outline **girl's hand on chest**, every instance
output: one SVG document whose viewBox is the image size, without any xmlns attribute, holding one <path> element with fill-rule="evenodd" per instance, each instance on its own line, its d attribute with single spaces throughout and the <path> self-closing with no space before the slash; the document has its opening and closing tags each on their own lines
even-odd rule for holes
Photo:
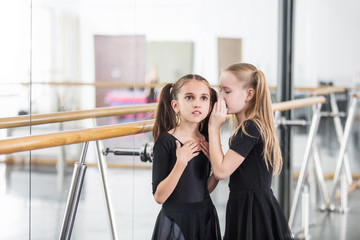
<svg viewBox="0 0 360 240">
<path fill-rule="evenodd" d="M 176 141 L 176 148 L 177 146 L 176 152 L 177 162 L 185 166 L 186 166 L 189 161 L 200 153 L 201 149 L 201 148 L 198 141 L 192 140 L 190 140 L 184 143 L 182 147 L 181 144 L 177 139 Z"/>
</svg>

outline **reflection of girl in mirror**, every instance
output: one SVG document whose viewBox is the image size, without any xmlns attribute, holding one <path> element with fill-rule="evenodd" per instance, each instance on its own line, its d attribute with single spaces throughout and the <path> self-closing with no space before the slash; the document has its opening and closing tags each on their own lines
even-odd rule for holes
<svg viewBox="0 0 360 240">
<path fill-rule="evenodd" d="M 217 214 L 209 194 L 214 190 L 218 182 L 210 173 L 209 150 L 207 140 L 207 127 L 209 115 L 213 104 L 218 96 L 206 80 L 200 76 L 190 74 L 181 78 L 173 84 L 168 84 L 161 90 L 153 132 L 155 144 L 153 151 L 154 155 L 153 168 L 153 193 L 156 201 L 163 206 L 158 216 L 153 233 L 152 239 L 156 240 L 175 239 L 182 239 L 217 240 L 221 239 Z M 199 143 L 201 139 L 204 143 L 202 149 Z"/>
<path fill-rule="evenodd" d="M 229 66 L 221 75 L 220 80 L 221 91 L 219 99 L 215 104 L 209 122 L 209 144 L 200 142 L 204 146 L 209 146 L 212 168 L 217 179 L 223 179 L 230 176 L 229 186 L 230 190 L 226 213 L 225 240 L 284 239 L 291 239 L 292 235 L 282 210 L 271 189 L 272 175 L 281 172 L 282 158 L 275 131 L 270 93 L 263 73 L 250 64 L 240 63 Z M 230 139 L 230 147 L 226 154 L 223 154 L 220 143 L 220 127 L 225 122 L 227 114 L 233 114 L 237 123 L 237 128 Z"/>
<path fill-rule="evenodd" d="M 145 83 L 151 85 L 150 87 L 145 89 L 145 91 L 147 98 L 147 103 L 153 103 L 157 101 L 156 91 L 155 90 L 156 86 L 154 85 L 159 84 L 159 80 L 158 71 L 156 67 L 157 66 L 151 66 L 149 73 L 145 80 Z"/>
</svg>

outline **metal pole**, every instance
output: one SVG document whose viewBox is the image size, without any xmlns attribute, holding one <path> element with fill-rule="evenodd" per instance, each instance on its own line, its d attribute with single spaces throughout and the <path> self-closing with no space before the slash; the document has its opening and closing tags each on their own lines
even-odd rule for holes
<svg viewBox="0 0 360 240">
<path fill-rule="evenodd" d="M 108 186 L 108 180 L 107 182 L 108 177 L 107 172 L 107 166 L 105 158 L 103 154 L 103 149 L 104 149 L 103 145 L 101 141 L 96 141 L 96 148 L 98 159 L 98 165 L 101 177 L 103 187 L 106 201 L 107 204 L 107 208 L 112 235 L 113 239 L 116 240 L 118 239 L 118 234 L 116 229 L 116 225 L 115 216 L 112 205 L 110 190 Z"/>
<path fill-rule="evenodd" d="M 334 210 L 333 201 L 334 201 L 335 193 L 339 179 L 339 178 L 343 164 L 344 155 L 346 150 L 347 143 L 350 133 L 350 131 L 352 126 L 356 108 L 357 99 L 353 96 L 350 106 L 345 126 L 343 137 L 341 141 L 341 144 L 337 160 L 337 163 L 335 171 L 334 177 L 330 194 L 330 197 L 328 203 L 328 207 L 330 210 Z"/>
<path fill-rule="evenodd" d="M 96 142 L 96 150 L 97 154 L 98 166 L 104 191 L 108 214 L 111 231 L 113 239 L 116 240 L 118 239 L 118 235 L 116 226 L 117 226 L 115 219 L 115 216 L 111 199 L 111 195 L 110 190 L 108 183 L 108 179 L 107 168 L 106 159 L 104 155 L 104 149 L 103 142 L 99 140 L 97 141 Z M 96 119 L 93 119 L 93 124 L 95 128 L 97 126 Z"/>
<path fill-rule="evenodd" d="M 61 240 L 67 240 L 71 238 L 72 229 L 74 224 L 77 208 L 81 193 L 84 178 L 87 166 L 85 164 L 85 160 L 89 142 L 85 142 L 83 148 L 81 156 L 79 162 L 75 163 L 71 185 L 67 202 L 64 215 L 59 238 Z"/>
<path fill-rule="evenodd" d="M 314 145 L 313 153 L 313 157 L 315 165 L 315 169 L 316 177 L 318 184 L 318 185 L 322 199 L 321 209 L 325 209 L 326 207 L 326 202 L 328 198 L 328 194 L 326 185 L 321 165 L 319 152 L 317 144 Z"/>
<path fill-rule="evenodd" d="M 293 89 L 292 83 L 293 63 L 293 33 L 295 0 L 279 0 L 279 34 L 278 49 L 279 53 L 278 66 L 278 80 L 277 97 L 279 102 L 291 100 Z M 283 166 L 282 171 L 279 177 L 279 193 L 278 200 L 286 216 L 289 216 L 292 179 L 291 160 L 290 156 L 291 150 L 291 127 L 282 126 L 278 128 L 281 150 L 283 157 Z M 281 116 L 291 120 L 291 111 L 281 111 Z"/>
<path fill-rule="evenodd" d="M 275 129 L 277 129 L 280 125 L 281 116 L 281 112 L 277 111 L 276 111 L 274 115 L 274 121 Z"/>
<path fill-rule="evenodd" d="M 308 239 L 310 238 L 309 233 L 309 194 L 308 189 L 306 185 L 304 185 L 304 189 L 302 195 L 302 235 L 303 239 Z"/>
<path fill-rule="evenodd" d="M 320 117 L 320 112 L 321 104 L 317 104 L 315 108 L 314 114 L 313 116 L 311 125 L 306 146 L 305 152 L 300 171 L 299 176 L 297 183 L 290 214 L 289 219 L 289 227 L 292 228 L 294 220 L 295 214 L 300 196 L 302 187 L 303 187 L 306 175 L 308 164 L 310 154 L 313 143 L 316 136 L 316 133 L 318 128 Z"/>
<path fill-rule="evenodd" d="M 59 154 L 57 160 L 56 166 L 57 174 L 57 191 L 59 194 L 62 190 L 63 188 L 65 169 L 66 164 L 65 162 L 66 156 L 65 151 L 65 147 L 63 144 L 59 149 Z M 59 130 L 60 132 L 64 131 L 64 127 L 62 121 L 59 125 Z"/>
<path fill-rule="evenodd" d="M 343 130 L 341 122 L 339 115 L 339 112 L 338 107 L 336 101 L 335 93 L 331 93 L 330 96 L 330 105 L 331 103 L 332 112 L 334 115 L 334 117 L 333 117 L 336 133 L 339 144 L 341 144 L 341 142 L 343 138 Z M 352 184 L 352 180 L 353 181 L 350 169 L 349 160 L 348 154 L 345 151 L 344 156 L 345 171 L 349 185 Z"/>
<path fill-rule="evenodd" d="M 340 209 L 339 209 L 341 213 L 345 213 L 348 212 L 348 192 L 347 194 L 348 185 L 346 177 L 346 174 L 344 170 L 343 169 L 341 176 L 341 205 Z"/>
</svg>

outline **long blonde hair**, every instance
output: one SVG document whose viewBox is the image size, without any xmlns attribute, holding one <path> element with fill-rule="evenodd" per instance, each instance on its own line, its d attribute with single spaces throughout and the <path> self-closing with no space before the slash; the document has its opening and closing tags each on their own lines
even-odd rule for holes
<svg viewBox="0 0 360 240">
<path fill-rule="evenodd" d="M 231 144 L 232 139 L 240 129 L 246 134 L 244 123 L 248 120 L 252 120 L 260 132 L 264 144 L 263 153 L 265 163 L 269 171 L 269 164 L 273 169 L 273 174 L 279 174 L 282 167 L 282 157 L 275 129 L 272 107 L 270 91 L 266 81 L 265 76 L 261 70 L 259 70 L 253 65 L 246 63 L 236 63 L 225 69 L 226 72 L 230 72 L 236 76 L 238 80 L 245 83 L 243 88 L 253 88 L 255 91 L 254 97 L 250 100 L 249 105 L 245 112 L 245 120 L 241 123 L 237 123 L 237 127 L 230 140 Z"/>
</svg>

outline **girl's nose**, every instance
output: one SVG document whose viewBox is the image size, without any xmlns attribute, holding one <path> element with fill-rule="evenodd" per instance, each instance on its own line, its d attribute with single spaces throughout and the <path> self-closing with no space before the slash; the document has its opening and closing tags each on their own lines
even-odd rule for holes
<svg viewBox="0 0 360 240">
<path fill-rule="evenodd" d="M 195 100 L 193 103 L 193 107 L 199 107 L 200 106 L 199 101 L 200 100 Z"/>
</svg>

